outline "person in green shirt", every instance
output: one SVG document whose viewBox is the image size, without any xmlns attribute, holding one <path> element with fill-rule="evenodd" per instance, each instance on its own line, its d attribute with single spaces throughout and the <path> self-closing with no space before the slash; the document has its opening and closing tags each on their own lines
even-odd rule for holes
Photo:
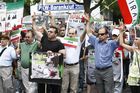
<svg viewBox="0 0 140 93">
<path fill-rule="evenodd" d="M 30 30 L 26 33 L 25 38 L 25 42 L 21 43 L 20 44 L 19 48 L 20 52 L 20 56 L 21 68 L 21 75 L 23 84 L 25 88 L 25 92 L 28 93 L 37 93 L 37 84 L 33 82 L 30 82 L 29 79 L 29 67 L 31 60 L 30 56 L 32 52 L 34 52 L 38 49 L 39 45 L 39 43 L 34 39 L 35 37 L 33 36 L 35 36 L 32 30 Z"/>
</svg>

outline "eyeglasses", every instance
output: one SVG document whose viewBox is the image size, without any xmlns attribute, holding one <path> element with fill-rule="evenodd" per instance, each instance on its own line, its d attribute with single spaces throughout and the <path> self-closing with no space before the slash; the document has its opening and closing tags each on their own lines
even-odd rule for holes
<svg viewBox="0 0 140 93">
<path fill-rule="evenodd" d="M 99 33 L 97 34 L 102 36 L 106 34 L 107 33 Z"/>
</svg>

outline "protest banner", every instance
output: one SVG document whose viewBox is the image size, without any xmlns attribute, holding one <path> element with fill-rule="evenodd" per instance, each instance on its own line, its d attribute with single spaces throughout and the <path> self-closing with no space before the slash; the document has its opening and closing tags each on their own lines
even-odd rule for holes
<svg viewBox="0 0 140 93">
<path fill-rule="evenodd" d="M 12 42 L 16 40 L 20 40 L 21 33 L 20 35 L 21 31 L 22 30 L 16 29 L 18 30 L 12 30 L 10 33 L 10 39 Z"/>
<path fill-rule="evenodd" d="M 36 10 L 43 11 L 63 11 L 76 10 L 84 10 L 84 9 L 83 5 L 81 5 L 71 2 L 67 3 L 55 3 L 49 4 L 45 4 L 41 5 L 43 4 L 38 4 L 36 8 L 38 9 Z"/>
<path fill-rule="evenodd" d="M 77 32 L 77 36 L 79 36 L 83 33 L 85 29 L 85 25 L 83 21 L 82 23 L 82 20 L 84 13 L 83 11 L 78 12 L 77 10 L 77 12 L 73 12 L 69 14 L 69 16 L 67 26 L 66 35 L 64 36 L 67 36 L 68 30 L 71 28 L 75 28 Z"/>
<path fill-rule="evenodd" d="M 45 4 L 41 5 L 43 4 L 38 4 L 31 6 L 31 14 L 32 16 L 34 12 L 38 14 L 40 14 L 45 15 L 50 13 L 47 12 L 51 11 L 52 15 L 54 16 L 56 25 L 59 27 L 62 25 L 66 25 L 67 22 L 69 22 L 68 18 L 71 13 L 76 12 L 84 11 L 84 9 L 83 5 L 79 5 L 72 2 L 68 2 L 70 3 L 49 3 Z M 48 18 L 48 23 L 50 23 L 50 21 Z"/>
<path fill-rule="evenodd" d="M 8 31 L 12 30 L 12 28 L 16 26 L 17 27 L 21 27 L 21 20 L 23 16 L 23 10 L 24 4 L 24 0 L 18 0 L 17 2 L 11 3 L 5 3 L 1 2 L 0 5 L 0 13 L 1 17 L 0 22 L 0 28 L 1 28 L 0 32 Z"/>
<path fill-rule="evenodd" d="M 124 23 L 128 25 L 132 25 L 132 26 L 137 24 L 138 23 L 140 16 L 139 18 L 140 14 L 140 0 L 118 0 L 118 4 L 122 15 L 124 20 Z"/>
<path fill-rule="evenodd" d="M 5 20 L 6 12 L 6 3 L 2 2 L 1 4 L 0 2 L 0 18 L 1 16 L 0 21 L 0 32 L 6 31 L 5 30 L 5 22 L 6 18 Z"/>
<path fill-rule="evenodd" d="M 57 85 L 61 84 L 63 68 L 63 55 L 59 53 L 45 52 L 35 52 L 31 54 L 31 62 L 29 70 L 29 77 L 30 81 L 35 82 L 40 82 L 50 84 L 59 84 Z"/>
<path fill-rule="evenodd" d="M 18 0 L 18 2 L 11 3 L 7 3 L 6 6 L 7 6 L 6 15 L 6 21 L 5 19 L 6 23 L 5 25 L 6 27 L 6 31 L 12 30 L 12 29 L 14 26 L 21 27 L 21 20 L 23 17 L 24 2 L 24 0 Z"/>
</svg>

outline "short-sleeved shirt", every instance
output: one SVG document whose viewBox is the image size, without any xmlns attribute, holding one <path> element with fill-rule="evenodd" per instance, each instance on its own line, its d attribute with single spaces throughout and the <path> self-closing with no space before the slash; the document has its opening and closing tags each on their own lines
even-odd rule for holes
<svg viewBox="0 0 140 93">
<path fill-rule="evenodd" d="M 65 46 L 66 52 L 66 54 L 65 63 L 69 64 L 73 64 L 79 62 L 80 53 L 81 45 L 80 37 L 75 37 L 78 39 L 78 43 L 76 48 L 71 47 L 67 46 Z"/>
<path fill-rule="evenodd" d="M 58 40 L 52 41 L 48 40 L 48 37 L 46 33 L 42 35 L 44 36 L 41 38 L 41 43 L 42 49 L 41 50 L 42 52 L 46 52 L 50 50 L 50 51 L 55 52 L 60 52 L 58 51 L 64 49 L 64 45 Z"/>
<path fill-rule="evenodd" d="M 12 66 L 13 59 L 16 59 L 17 58 L 16 53 L 14 48 L 10 46 L 7 46 L 6 48 L 0 57 L 0 66 Z M 4 48 L 0 46 L 0 53 Z"/>
<path fill-rule="evenodd" d="M 103 68 L 107 67 L 112 66 L 112 57 L 115 49 L 119 46 L 119 42 L 114 40 L 107 40 L 106 42 L 102 42 L 98 39 L 100 38 L 97 38 L 93 35 L 89 37 L 89 43 L 94 46 L 95 50 L 95 66 L 98 68 Z"/>
<path fill-rule="evenodd" d="M 30 61 L 31 57 L 30 54 L 31 56 L 31 52 L 35 52 L 38 48 L 38 42 L 36 41 L 35 41 L 30 44 L 26 44 L 28 43 L 24 42 L 20 44 L 21 54 L 21 66 L 24 68 L 29 68 Z"/>
</svg>

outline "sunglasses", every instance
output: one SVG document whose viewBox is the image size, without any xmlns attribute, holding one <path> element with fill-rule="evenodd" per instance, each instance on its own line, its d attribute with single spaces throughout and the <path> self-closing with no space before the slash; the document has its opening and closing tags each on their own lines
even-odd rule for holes
<svg viewBox="0 0 140 93">
<path fill-rule="evenodd" d="M 106 34 L 107 33 L 99 33 L 97 34 L 102 36 Z"/>
<path fill-rule="evenodd" d="M 68 33 L 74 35 L 76 33 Z"/>
</svg>

